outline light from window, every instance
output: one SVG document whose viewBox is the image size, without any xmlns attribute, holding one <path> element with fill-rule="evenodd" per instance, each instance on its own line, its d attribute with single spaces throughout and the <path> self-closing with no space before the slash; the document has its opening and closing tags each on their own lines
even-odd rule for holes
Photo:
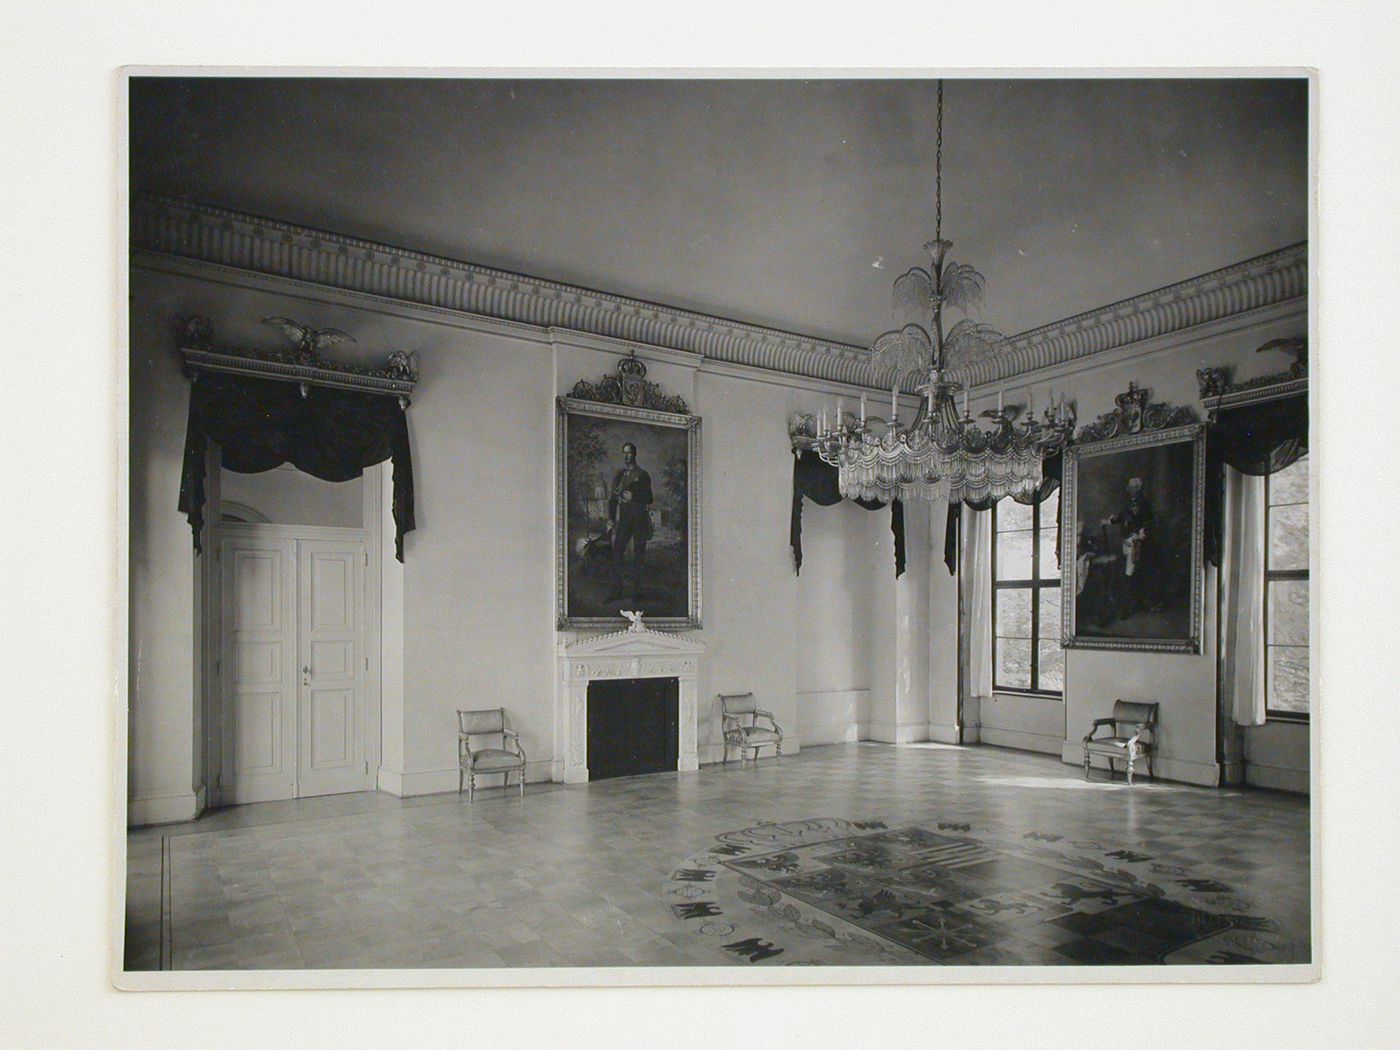
<svg viewBox="0 0 1400 1050">
<path fill-rule="evenodd" d="M 1062 696 L 1064 684 L 1064 653 L 1060 646 L 1060 573 L 1056 551 L 1060 499 L 1058 491 L 1034 507 L 1004 499 L 993 506 L 993 688 L 998 690 Z"/>
<path fill-rule="evenodd" d="M 1267 544 L 1264 603 L 1266 650 L 1266 708 L 1269 716 L 1283 720 L 1309 717 L 1309 542 L 1308 465 L 1306 457 L 1266 478 L 1267 508 Z"/>
</svg>

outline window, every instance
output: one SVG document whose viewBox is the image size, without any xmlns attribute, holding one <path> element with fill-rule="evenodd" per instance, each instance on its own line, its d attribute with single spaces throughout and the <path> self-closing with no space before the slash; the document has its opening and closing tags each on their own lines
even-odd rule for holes
<svg viewBox="0 0 1400 1050">
<path fill-rule="evenodd" d="M 1285 469 L 1266 478 L 1266 548 L 1264 609 L 1266 650 L 1266 708 L 1269 719 L 1307 720 L 1309 712 L 1309 470 L 1306 456 Z"/>
<path fill-rule="evenodd" d="M 993 613 L 993 686 L 994 690 L 1062 696 L 1064 679 L 1064 653 L 1060 646 L 1060 573 L 1056 552 L 1060 500 L 1058 491 L 1034 507 L 1020 504 L 1008 499 L 1001 500 L 992 509 Z"/>
</svg>

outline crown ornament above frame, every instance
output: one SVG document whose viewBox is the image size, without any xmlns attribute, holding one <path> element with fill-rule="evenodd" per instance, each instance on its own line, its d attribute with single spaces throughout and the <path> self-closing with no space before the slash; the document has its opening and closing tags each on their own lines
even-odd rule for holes
<svg viewBox="0 0 1400 1050">
<path fill-rule="evenodd" d="M 615 404 L 683 415 L 690 415 L 690 409 L 683 398 L 665 393 L 659 384 L 646 379 L 646 365 L 632 351 L 619 361 L 615 375 L 606 376 L 596 383 L 580 380 L 573 386 L 570 396 L 578 400 Z"/>
<path fill-rule="evenodd" d="M 1151 431 L 1163 430 L 1199 422 L 1199 416 L 1195 409 L 1188 406 L 1173 406 L 1164 402 L 1150 402 L 1150 389 L 1139 387 L 1131 381 L 1127 390 L 1114 398 L 1117 408 L 1099 416 L 1096 420 L 1081 427 L 1075 435 L 1073 445 L 1104 440 Z"/>
<path fill-rule="evenodd" d="M 418 377 L 417 352 L 394 351 L 381 368 L 331 361 L 321 355 L 324 349 L 342 342 L 355 342 L 352 336 L 336 329 L 315 329 L 283 317 L 264 318 L 262 322 L 278 329 L 293 344 L 290 350 L 268 350 L 217 346 L 214 342 L 210 319 L 197 315 L 177 317 L 176 338 L 187 374 L 197 378 L 202 372 L 221 373 L 297 383 L 304 398 L 313 386 L 396 397 L 405 410 Z"/>
</svg>

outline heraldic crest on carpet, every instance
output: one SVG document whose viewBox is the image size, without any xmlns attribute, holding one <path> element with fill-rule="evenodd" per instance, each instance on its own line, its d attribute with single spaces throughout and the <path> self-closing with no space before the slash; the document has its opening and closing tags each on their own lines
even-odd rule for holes
<svg viewBox="0 0 1400 1050">
<path fill-rule="evenodd" d="M 663 892 L 677 921 L 730 960 L 761 965 L 1068 965 L 1233 964 L 1306 962 L 1307 947 L 1284 939 L 1268 917 L 1248 914 L 1252 904 L 1227 882 L 1134 851 L 1037 831 L 1011 833 L 954 821 L 891 828 L 880 820 L 817 819 L 758 825 L 718 836 L 714 845 L 690 855 L 670 873 Z"/>
</svg>

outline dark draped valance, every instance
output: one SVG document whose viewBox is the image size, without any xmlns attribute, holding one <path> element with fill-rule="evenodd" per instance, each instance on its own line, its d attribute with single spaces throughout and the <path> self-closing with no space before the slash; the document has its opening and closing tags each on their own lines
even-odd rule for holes
<svg viewBox="0 0 1400 1050">
<path fill-rule="evenodd" d="M 821 460 L 816 454 L 799 452 L 794 457 L 792 506 L 790 525 L 790 542 L 793 553 L 795 570 L 799 575 L 803 557 L 801 542 L 802 520 L 802 499 L 806 497 L 821 506 L 830 506 L 840 502 L 843 498 L 839 490 L 837 469 Z M 898 499 L 891 502 L 891 529 L 894 538 L 895 574 L 897 579 L 905 572 L 906 558 L 903 505 Z M 876 510 L 885 506 L 883 502 L 858 499 L 853 501 L 867 510 Z"/>
<path fill-rule="evenodd" d="M 205 496 L 205 441 L 214 440 L 222 449 L 222 466 L 238 473 L 258 473 L 289 463 L 319 479 L 338 483 L 361 476 L 364 468 L 393 459 L 393 515 L 396 525 L 395 545 L 398 561 L 403 561 L 403 536 L 415 528 L 412 466 L 406 412 L 395 397 L 308 386 L 305 398 L 296 383 L 201 372 L 192 385 L 178 510 L 187 515 L 199 551 Z"/>
<path fill-rule="evenodd" d="M 1034 493 L 1025 497 L 1012 497 L 1016 502 L 1033 506 L 1043 501 L 1061 487 L 1063 456 L 1058 452 L 1042 460 L 1042 482 Z M 956 573 L 961 517 L 961 501 L 948 504 L 945 537 L 944 562 L 950 574 Z M 989 510 L 996 501 L 990 498 L 982 500 L 965 500 L 966 505 L 975 511 Z M 1056 551 L 1058 564 L 1063 514 L 1057 516 L 1057 534 Z"/>
<path fill-rule="evenodd" d="M 1205 511 L 1205 556 L 1211 564 L 1219 565 L 1223 531 L 1225 466 L 1251 476 L 1269 475 L 1288 467 L 1308 452 L 1308 398 L 1305 392 L 1297 395 L 1219 410 L 1209 429 L 1207 439 Z"/>
</svg>

